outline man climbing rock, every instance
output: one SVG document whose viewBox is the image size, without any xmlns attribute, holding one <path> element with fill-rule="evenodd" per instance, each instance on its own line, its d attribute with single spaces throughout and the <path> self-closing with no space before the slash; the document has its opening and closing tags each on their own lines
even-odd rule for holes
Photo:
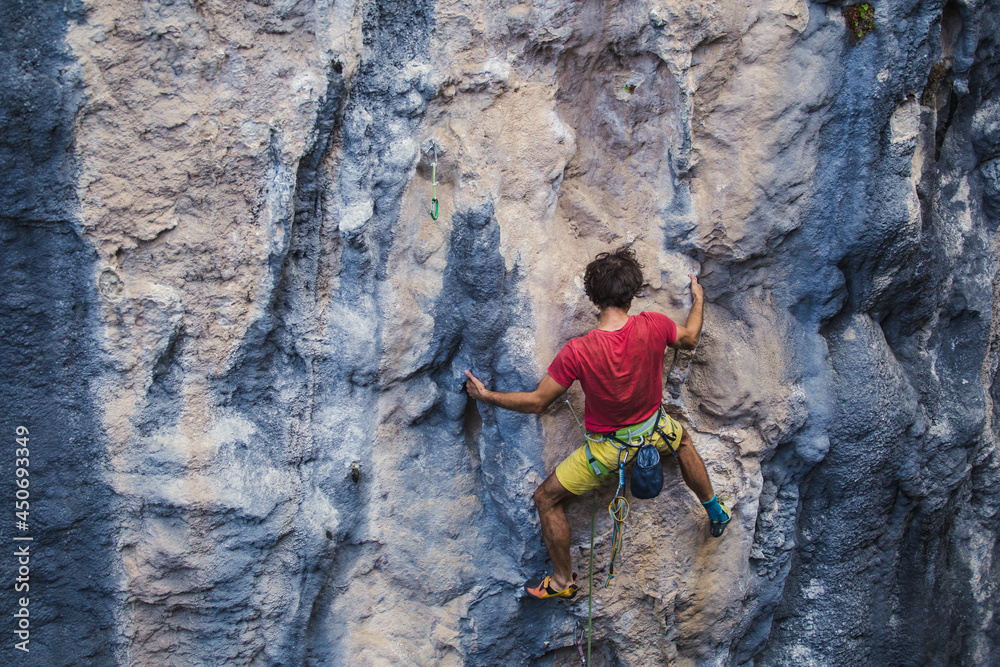
<svg viewBox="0 0 1000 667">
<path fill-rule="evenodd" d="M 703 319 L 703 289 L 691 273 L 692 306 L 683 327 L 661 313 L 644 312 L 631 316 L 627 313 L 645 281 L 634 251 L 627 246 L 610 253 L 601 253 L 586 267 L 584 281 L 586 294 L 599 310 L 598 326 L 585 335 L 571 340 L 559 351 L 537 388 L 531 392 L 490 392 L 469 370 L 465 389 L 473 399 L 523 413 L 542 413 L 578 379 L 585 393 L 585 422 L 588 441 L 562 461 L 534 493 L 544 539 L 554 568 L 553 574 L 524 586 L 529 594 L 537 598 L 572 597 L 577 593 L 576 574 L 572 572 L 570 553 L 570 530 L 562 503 L 617 477 L 622 442 L 647 442 L 677 458 L 684 481 L 704 505 L 709 515 L 711 535 L 720 538 L 732 515 L 716 497 L 706 469 L 687 432 L 661 409 L 665 347 L 694 350 L 700 337 Z"/>
</svg>

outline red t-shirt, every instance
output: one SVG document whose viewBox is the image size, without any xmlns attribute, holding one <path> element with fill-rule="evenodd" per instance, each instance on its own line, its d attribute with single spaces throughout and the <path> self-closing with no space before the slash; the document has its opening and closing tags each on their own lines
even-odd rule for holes
<svg viewBox="0 0 1000 667">
<path fill-rule="evenodd" d="M 594 329 L 585 335 L 568 341 L 549 366 L 548 373 L 560 385 L 569 387 L 574 380 L 579 380 L 585 394 L 585 425 L 588 430 L 607 433 L 652 417 L 662 401 L 664 348 L 677 339 L 677 324 L 669 318 L 656 312 L 643 312 L 630 318 L 621 329 L 614 331 Z"/>
</svg>

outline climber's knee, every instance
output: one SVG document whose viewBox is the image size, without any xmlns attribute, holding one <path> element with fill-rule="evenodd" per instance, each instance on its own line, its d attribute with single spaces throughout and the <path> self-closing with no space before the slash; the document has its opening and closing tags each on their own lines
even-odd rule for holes
<svg viewBox="0 0 1000 667">
<path fill-rule="evenodd" d="M 544 483 L 536 488 L 533 495 L 533 499 L 536 506 L 540 509 L 546 504 L 546 495 L 544 489 Z"/>
<path fill-rule="evenodd" d="M 686 429 L 678 440 L 677 449 L 677 456 L 680 461 L 683 469 L 685 462 L 695 461 L 695 459 L 700 460 L 700 455 Z"/>
<path fill-rule="evenodd" d="M 540 512 L 548 510 L 560 503 L 568 497 L 572 495 L 560 482 L 553 472 L 535 491 L 533 497 L 536 506 Z"/>
</svg>

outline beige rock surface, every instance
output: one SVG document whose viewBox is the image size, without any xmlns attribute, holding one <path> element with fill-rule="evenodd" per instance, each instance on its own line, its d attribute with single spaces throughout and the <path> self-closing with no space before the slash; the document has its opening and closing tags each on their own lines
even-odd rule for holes
<svg viewBox="0 0 1000 667">
<path fill-rule="evenodd" d="M 633 505 L 615 584 L 594 591 L 594 637 L 599 660 L 625 665 L 850 664 L 862 664 L 880 642 L 935 662 L 943 650 L 906 635 L 903 607 L 945 587 L 980 626 L 963 628 L 981 658 L 996 650 L 987 635 L 996 530 L 977 538 L 975 576 L 958 571 L 909 594 L 895 578 L 923 542 L 941 559 L 996 505 L 992 402 L 997 354 L 981 345 L 961 358 L 951 340 L 995 336 L 996 228 L 987 218 L 992 172 L 970 168 L 972 126 L 990 107 L 961 41 L 989 3 L 965 3 L 956 29 L 940 33 L 941 9 L 928 3 L 876 2 L 877 31 L 851 50 L 839 6 L 794 0 L 715 2 L 367 2 L 295 0 L 153 3 L 88 1 L 65 35 L 84 92 L 75 127 L 77 230 L 98 257 L 93 267 L 105 372 L 93 385 L 114 493 L 114 661 L 120 664 L 315 664 L 394 665 L 572 664 L 574 624 L 587 618 L 586 598 L 558 606 L 522 599 L 518 587 L 547 567 L 530 494 L 580 439 L 562 402 L 538 418 L 467 405 L 460 384 L 468 367 L 498 390 L 531 390 L 562 343 L 595 325 L 580 275 L 594 253 L 631 242 L 649 283 L 633 311 L 657 310 L 682 321 L 690 304 L 687 273 L 700 273 L 707 297 L 705 332 L 696 354 L 667 355 L 666 403 L 689 429 L 735 519 L 721 541 L 709 538 L 705 514 L 670 462 L 662 496 Z M 957 49 L 951 87 L 973 86 L 950 112 L 920 103 L 931 62 Z M 881 558 L 857 580 L 867 590 L 888 579 L 884 616 L 844 588 L 851 544 L 857 559 Z M 597 494 L 595 582 L 606 577 L 611 531 L 607 488 Z M 569 503 L 577 568 L 587 569 L 591 500 Z M 915 479 L 924 453 L 939 450 L 968 463 L 952 478 Z M 856 465 L 868 470 L 852 516 L 837 488 Z M 923 390 L 970 381 L 971 413 L 947 389 Z M 856 639 L 838 640 L 840 613 L 851 616 Z M 931 538 L 945 516 L 956 517 L 956 533 Z M 441 215 L 429 216 L 433 174 Z M 915 488 L 896 502 L 875 492 Z M 893 514 L 890 528 L 866 517 Z"/>
</svg>

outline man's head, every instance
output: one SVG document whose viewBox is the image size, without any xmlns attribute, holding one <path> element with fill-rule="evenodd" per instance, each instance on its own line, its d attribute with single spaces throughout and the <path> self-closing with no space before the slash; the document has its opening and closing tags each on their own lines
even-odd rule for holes
<svg viewBox="0 0 1000 667">
<path fill-rule="evenodd" d="M 598 308 L 617 307 L 627 310 L 633 299 L 643 287 L 642 265 L 636 260 L 635 252 L 628 246 L 623 246 L 612 252 L 599 253 L 586 268 L 584 278 L 585 293 Z"/>
</svg>

